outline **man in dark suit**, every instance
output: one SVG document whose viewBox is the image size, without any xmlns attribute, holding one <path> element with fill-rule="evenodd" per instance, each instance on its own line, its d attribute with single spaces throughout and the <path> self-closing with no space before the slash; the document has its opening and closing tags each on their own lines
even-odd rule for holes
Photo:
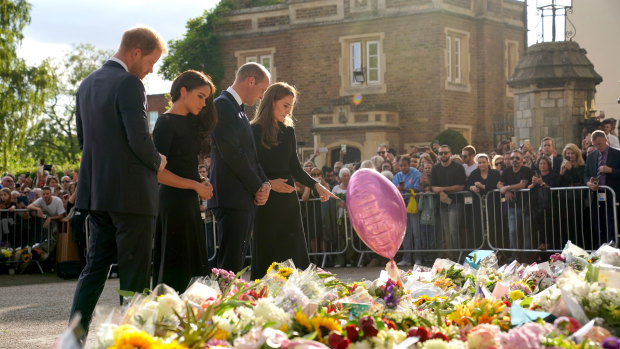
<svg viewBox="0 0 620 349">
<path fill-rule="evenodd" d="M 81 324 L 87 332 L 92 313 L 104 287 L 110 265 L 118 262 L 121 290 L 142 292 L 146 288 L 150 288 L 150 272 L 152 241 L 158 207 L 158 196 L 157 173 L 165 167 L 166 159 L 157 152 L 149 132 L 146 110 L 146 93 L 141 79 L 152 72 L 153 66 L 166 50 L 165 41 L 150 28 L 136 27 L 125 31 L 118 51 L 102 67 L 88 76 L 81 84 L 76 96 L 76 119 L 78 139 L 82 154 L 76 202 L 77 208 L 89 211 L 89 249 L 86 266 L 79 277 L 71 311 L 71 319 L 77 312 L 82 314 Z"/>
<path fill-rule="evenodd" d="M 269 84 L 270 74 L 262 65 L 255 63 L 246 63 L 237 71 L 234 83 L 218 97 L 214 101 L 218 114 L 218 123 L 212 134 L 211 168 L 209 177 L 214 189 L 214 196 L 208 201 L 208 207 L 212 208 L 217 222 L 216 228 L 220 244 L 220 250 L 217 255 L 217 268 L 239 272 L 243 267 L 248 244 L 256 212 L 256 205 L 264 205 L 268 198 L 271 187 L 268 179 L 258 161 L 252 130 L 244 110 L 244 104 L 254 106 L 262 97 Z"/>
<path fill-rule="evenodd" d="M 595 249 L 603 243 L 615 240 L 616 234 L 613 223 L 614 215 L 614 209 L 617 210 L 617 206 L 614 207 L 612 197 L 609 192 L 599 192 L 599 186 L 609 186 L 616 194 L 616 201 L 620 192 L 620 150 L 609 146 L 607 136 L 604 131 L 598 130 L 592 133 L 591 138 L 596 151 L 592 151 L 587 157 L 584 175 L 584 181 L 589 188 L 596 192 L 593 198 L 591 207 L 591 216 L 596 230 L 598 230 L 598 241 L 594 240 L 594 245 L 590 247 Z"/>
<path fill-rule="evenodd" d="M 544 137 L 541 141 L 540 147 L 542 154 L 547 156 L 551 159 L 552 165 L 550 170 L 558 174 L 559 175 L 562 163 L 562 157 L 556 154 L 556 151 L 554 141 L 551 137 Z M 535 166 L 536 160 L 532 165 L 532 170 L 537 170 Z"/>
</svg>

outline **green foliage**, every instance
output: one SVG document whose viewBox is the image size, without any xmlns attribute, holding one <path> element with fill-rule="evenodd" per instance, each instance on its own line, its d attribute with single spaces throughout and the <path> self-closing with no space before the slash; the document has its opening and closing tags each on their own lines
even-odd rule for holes
<svg viewBox="0 0 620 349">
<path fill-rule="evenodd" d="M 459 132 L 452 129 L 446 129 L 437 135 L 435 138 L 439 143 L 441 145 L 449 145 L 451 148 L 453 154 L 460 154 L 462 148 L 468 145 L 468 143 L 464 136 Z"/>
<path fill-rule="evenodd" d="M 31 7 L 25 0 L 0 0 L 0 126 L 2 133 L 0 140 L 0 169 L 6 170 L 9 164 L 16 165 L 21 163 L 21 155 L 26 139 L 29 122 L 44 110 L 45 102 L 52 93 L 55 80 L 50 63 L 46 60 L 39 66 L 29 67 L 24 60 L 18 57 L 16 51 L 23 37 L 22 31 L 30 21 L 30 11 Z"/>
<path fill-rule="evenodd" d="M 217 25 L 225 22 L 230 12 L 237 9 L 286 3 L 286 0 L 221 0 L 213 10 L 205 11 L 200 17 L 189 19 L 186 25 L 187 31 L 183 38 L 169 41 L 169 53 L 163 60 L 160 73 L 165 79 L 172 80 L 179 74 L 186 70 L 192 69 L 201 71 L 211 76 L 217 87 L 224 74 L 224 70 L 217 37 L 215 31 Z"/>
<path fill-rule="evenodd" d="M 78 146 L 75 124 L 75 96 L 81 81 L 98 68 L 114 53 L 110 51 L 98 50 L 91 44 L 80 44 L 74 46 L 72 51 L 68 52 L 55 66 L 57 77 L 53 95 L 48 99 L 44 114 L 33 124 L 28 133 L 26 151 L 30 157 L 37 159 L 45 158 L 52 162 L 79 162 L 80 150 Z"/>
</svg>

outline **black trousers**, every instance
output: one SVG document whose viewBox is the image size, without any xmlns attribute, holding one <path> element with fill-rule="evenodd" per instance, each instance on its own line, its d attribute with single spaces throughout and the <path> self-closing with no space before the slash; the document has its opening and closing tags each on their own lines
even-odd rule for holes
<svg viewBox="0 0 620 349">
<path fill-rule="evenodd" d="M 220 243 L 220 248 L 217 254 L 217 267 L 225 270 L 232 271 L 236 273 L 242 270 L 245 264 L 245 257 L 248 250 L 250 239 L 256 213 L 256 209 L 243 210 L 228 208 L 215 208 L 213 211 L 216 221 L 217 236 Z"/>
<path fill-rule="evenodd" d="M 150 287 L 152 245 L 155 223 L 155 216 L 101 211 L 90 211 L 87 263 L 80 276 L 77 284 L 70 315 L 70 319 L 78 312 L 82 315 L 81 324 L 87 333 L 90 324 L 93 311 L 104 288 L 108 272 L 111 264 L 118 263 L 118 268 L 121 290 L 140 292 Z"/>
</svg>

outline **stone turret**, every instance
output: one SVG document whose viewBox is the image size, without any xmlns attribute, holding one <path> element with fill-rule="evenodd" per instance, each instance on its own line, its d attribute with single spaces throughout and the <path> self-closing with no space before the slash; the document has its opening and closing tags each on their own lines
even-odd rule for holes
<svg viewBox="0 0 620 349">
<path fill-rule="evenodd" d="M 533 144 L 538 144 L 543 137 L 549 136 L 555 139 L 558 153 L 567 142 L 580 143 L 579 125 L 584 121 L 584 106 L 589 106 L 594 97 L 596 85 L 602 82 L 602 77 L 594 70 L 594 66 L 588 59 L 585 51 L 575 42 L 544 42 L 532 46 L 527 49 L 507 84 L 513 89 L 514 101 L 514 123 L 515 135 L 520 143 L 529 138 Z"/>
</svg>

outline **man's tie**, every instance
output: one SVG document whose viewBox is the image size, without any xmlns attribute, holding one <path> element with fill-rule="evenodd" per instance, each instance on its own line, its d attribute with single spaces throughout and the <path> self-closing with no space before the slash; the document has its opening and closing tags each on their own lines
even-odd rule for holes
<svg viewBox="0 0 620 349">
<path fill-rule="evenodd" d="M 601 178 L 602 173 L 601 173 L 600 169 L 603 165 L 603 153 L 598 152 L 600 153 L 599 154 L 597 164 L 597 179 L 599 179 L 599 183 Z"/>
</svg>

